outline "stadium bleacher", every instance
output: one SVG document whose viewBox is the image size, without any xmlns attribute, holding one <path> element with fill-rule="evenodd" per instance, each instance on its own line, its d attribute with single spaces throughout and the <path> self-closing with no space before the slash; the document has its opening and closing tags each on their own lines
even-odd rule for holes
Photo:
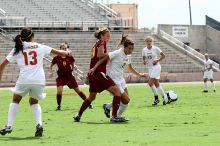
<svg viewBox="0 0 220 146">
<path fill-rule="evenodd" d="M 80 70 L 86 73 L 89 70 L 90 54 L 92 46 L 96 40 L 95 40 L 93 36 L 93 32 L 78 32 L 68 33 L 62 32 L 57 33 L 36 32 L 36 41 L 43 44 L 48 45 L 55 48 L 58 48 L 60 44 L 65 41 L 69 42 L 71 48 L 73 52 L 74 57 L 76 60 L 76 64 Z M 199 72 L 201 69 L 201 64 L 194 60 L 188 57 L 187 55 L 180 52 L 165 42 L 161 40 L 156 36 L 154 36 L 155 42 L 154 44 L 162 49 L 166 55 L 166 59 L 161 62 L 162 66 L 162 71 L 166 77 L 167 73 L 186 73 Z M 144 38 L 148 35 L 152 35 L 150 31 L 148 32 L 128 32 L 129 36 L 133 39 L 135 43 L 135 47 L 134 51 L 132 55 L 132 62 L 133 66 L 141 72 L 146 72 L 147 70 L 142 63 L 142 50 L 145 46 Z M 18 74 L 18 66 L 12 64 L 6 68 L 6 71 L 3 77 L 3 81 L 8 82 L 15 82 L 17 78 Z M 108 45 L 109 51 L 112 51 L 116 49 L 121 37 L 121 32 L 111 32 L 111 39 Z M 0 61 L 2 61 L 3 57 L 9 52 L 14 45 L 14 43 L 7 40 L 4 40 L 1 44 L 1 51 L 0 55 L 1 57 Z M 44 65 L 47 81 L 48 82 L 55 82 L 55 77 L 51 79 L 49 77 L 49 69 L 50 63 L 46 61 Z M 126 73 L 125 76 L 129 76 Z M 13 72 L 10 71 L 13 70 Z"/>
</svg>

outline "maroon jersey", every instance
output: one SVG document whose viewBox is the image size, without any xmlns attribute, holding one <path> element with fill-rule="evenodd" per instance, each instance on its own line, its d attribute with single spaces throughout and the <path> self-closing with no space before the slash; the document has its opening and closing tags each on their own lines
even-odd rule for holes
<svg viewBox="0 0 220 146">
<path fill-rule="evenodd" d="M 99 60 L 99 58 L 97 56 L 98 48 L 102 45 L 104 45 L 104 53 L 108 53 L 107 52 L 106 42 L 104 42 L 101 40 L 99 40 L 99 42 L 98 40 L 92 49 L 91 51 L 92 55 L 91 53 L 90 69 L 94 67 Z M 108 62 L 109 61 L 105 61 L 99 66 L 98 66 L 95 72 L 101 72 L 106 73 L 106 66 Z"/>
<path fill-rule="evenodd" d="M 57 56 L 53 58 L 52 63 L 53 64 L 57 64 L 58 68 L 57 74 L 59 75 L 57 76 L 65 76 L 72 75 L 73 68 L 72 65 L 74 63 L 75 59 L 74 60 L 73 56 L 68 56 L 64 58 L 61 57 L 61 56 Z"/>
</svg>

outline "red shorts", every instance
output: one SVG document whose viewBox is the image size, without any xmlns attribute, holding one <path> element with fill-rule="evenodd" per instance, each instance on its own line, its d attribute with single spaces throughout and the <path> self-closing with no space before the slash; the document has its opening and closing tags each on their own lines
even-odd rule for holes
<svg viewBox="0 0 220 146">
<path fill-rule="evenodd" d="M 88 76 L 89 84 L 89 91 L 92 92 L 96 92 L 96 93 L 98 92 L 99 93 L 107 89 L 112 86 L 115 86 L 115 84 L 113 80 L 108 76 L 106 76 L 103 72 L 103 74 L 99 72 L 100 73 L 95 73 L 92 75 Z"/>
<path fill-rule="evenodd" d="M 70 75 L 71 76 L 60 77 L 58 76 L 57 80 L 56 78 L 57 86 L 57 87 L 66 85 L 71 89 L 79 87 L 78 86 L 77 82 L 76 81 L 74 76 Z"/>
</svg>

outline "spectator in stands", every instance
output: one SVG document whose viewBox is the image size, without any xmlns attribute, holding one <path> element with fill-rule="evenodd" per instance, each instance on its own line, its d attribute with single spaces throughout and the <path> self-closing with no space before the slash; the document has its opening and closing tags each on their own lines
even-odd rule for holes
<svg viewBox="0 0 220 146">
<path fill-rule="evenodd" d="M 209 60 L 209 56 L 206 52 L 205 54 L 204 67 L 202 71 L 203 71 L 204 87 L 203 93 L 204 92 L 208 92 L 208 87 L 207 82 L 209 79 L 212 84 L 212 88 L 213 92 L 216 92 L 216 90 L 213 78 L 213 62 L 210 58 Z"/>
<path fill-rule="evenodd" d="M 57 101 L 57 110 L 61 110 L 61 104 L 62 98 L 63 86 L 67 85 L 70 89 L 73 89 L 84 101 L 87 97 L 86 96 L 79 88 L 75 78 L 72 73 L 72 72 L 74 68 L 74 64 L 75 60 L 73 57 L 74 56 L 58 56 L 54 57 L 51 63 L 50 70 L 50 77 L 53 77 L 53 72 L 52 68 L 56 63 L 58 68 L 58 69 L 57 73 L 58 77 L 56 80 L 57 86 L 57 93 L 56 97 Z M 60 45 L 60 50 L 67 50 L 67 46 L 66 42 Z M 92 105 L 90 105 L 89 108 L 92 108 Z"/>
<path fill-rule="evenodd" d="M 165 57 L 164 53 L 161 50 L 161 49 L 155 46 L 153 46 L 153 39 L 151 36 L 147 36 L 145 40 L 146 44 L 146 46 L 142 51 L 143 60 L 143 64 L 147 66 L 148 69 L 149 79 L 148 83 L 151 88 L 153 93 L 154 93 L 154 100 L 153 105 L 157 105 L 159 103 L 158 94 L 159 93 L 163 98 L 163 102 L 164 106 L 168 101 L 168 98 L 163 89 L 160 85 L 159 79 L 160 79 L 161 68 L 160 61 L 162 61 Z"/>
<path fill-rule="evenodd" d="M 10 63 L 8 62 L 16 61 L 20 68 L 20 72 L 19 77 L 13 90 L 14 95 L 13 96 L 12 102 L 9 107 L 8 114 L 8 122 L 5 128 L 1 129 L 0 132 L 1 136 L 12 132 L 13 123 L 18 110 L 19 104 L 22 98 L 29 93 L 30 98 L 29 102 L 33 112 L 36 120 L 36 128 L 35 137 L 41 137 L 43 132 L 42 114 L 40 105 L 38 104 L 38 100 L 44 99 L 43 91 L 45 84 L 45 75 L 43 67 L 43 60 L 44 56 L 51 53 L 57 55 L 67 56 L 72 53 L 69 51 L 61 50 L 57 50 L 47 46 L 34 42 L 34 32 L 29 28 L 22 29 L 20 34 L 16 36 L 14 40 L 15 42 L 15 48 L 11 51 L 3 62 L 0 67 L 0 82 L 1 80 L 4 68 Z"/>
</svg>

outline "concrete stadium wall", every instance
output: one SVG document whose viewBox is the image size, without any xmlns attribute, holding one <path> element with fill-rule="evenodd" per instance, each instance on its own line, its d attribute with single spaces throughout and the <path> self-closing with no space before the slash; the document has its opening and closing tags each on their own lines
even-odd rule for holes
<svg viewBox="0 0 220 146">
<path fill-rule="evenodd" d="M 187 25 L 171 25 L 159 24 L 158 27 L 158 29 L 160 29 L 164 31 L 172 36 L 173 35 L 172 28 L 176 26 L 180 26 L 187 27 L 188 29 L 188 37 L 178 37 L 179 40 L 185 43 L 189 43 L 192 48 L 200 50 L 201 54 L 202 53 L 208 52 L 210 54 L 210 58 L 220 63 L 220 57 L 219 59 L 220 53 L 220 31 L 218 31 L 208 26 L 204 25 L 191 25 L 193 26 Z"/>
<path fill-rule="evenodd" d="M 220 56 L 219 58 L 220 54 L 220 31 L 219 31 L 208 26 L 207 27 L 207 39 L 208 53 L 211 54 L 217 54 L 212 56 L 214 57 L 211 59 L 213 59 L 218 62 L 220 63 Z"/>
</svg>

